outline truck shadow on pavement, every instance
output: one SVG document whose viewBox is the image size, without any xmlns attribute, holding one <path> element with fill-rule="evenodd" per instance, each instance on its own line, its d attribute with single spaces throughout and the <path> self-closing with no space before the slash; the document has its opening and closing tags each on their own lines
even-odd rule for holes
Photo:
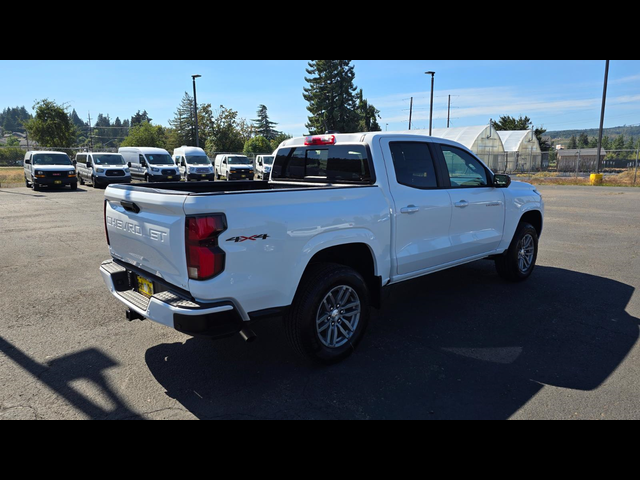
<svg viewBox="0 0 640 480">
<path fill-rule="evenodd" d="M 62 397 L 71 405 L 91 419 L 142 419 L 139 415 L 130 410 L 125 403 L 110 386 L 105 373 L 108 369 L 118 366 L 117 362 L 104 353 L 97 349 L 91 348 L 57 358 L 43 364 L 37 362 L 4 338 L 0 337 L 0 352 L 21 367 L 49 389 Z M 82 382 L 93 385 L 100 394 L 101 399 L 99 403 L 79 387 L 77 382 Z"/>
<path fill-rule="evenodd" d="M 198 418 L 205 419 L 508 419 L 547 385 L 582 391 L 595 390 L 613 373 L 638 340 L 639 320 L 624 311 L 635 288 L 610 279 L 552 267 L 538 266 L 529 281 L 519 284 L 504 283 L 496 274 L 492 262 L 480 261 L 395 286 L 381 311 L 373 310 L 369 329 L 357 351 L 343 363 L 329 367 L 310 365 L 290 351 L 278 318 L 256 325 L 257 341 L 247 345 L 238 337 L 213 342 L 190 337 L 185 343 L 161 344 L 146 351 L 148 368 L 170 395 Z"/>
</svg>

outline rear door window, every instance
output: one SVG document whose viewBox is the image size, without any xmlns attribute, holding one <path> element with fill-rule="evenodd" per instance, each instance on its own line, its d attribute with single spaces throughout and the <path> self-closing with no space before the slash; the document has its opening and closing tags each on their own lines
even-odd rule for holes
<svg viewBox="0 0 640 480">
<path fill-rule="evenodd" d="M 436 188 L 438 187 L 434 165 L 429 148 L 428 144 L 423 142 L 390 142 L 389 145 L 394 165 L 397 183 L 414 188 L 423 189 Z"/>
<path fill-rule="evenodd" d="M 373 182 L 369 158 L 366 147 L 362 145 L 325 145 L 288 148 L 279 150 L 273 166 L 272 179 L 289 180 L 324 183 L 364 183 L 369 184 Z"/>
</svg>

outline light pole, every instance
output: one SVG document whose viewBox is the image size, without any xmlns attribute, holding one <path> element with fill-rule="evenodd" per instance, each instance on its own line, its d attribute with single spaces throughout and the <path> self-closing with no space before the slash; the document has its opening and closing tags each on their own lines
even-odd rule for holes
<svg viewBox="0 0 640 480">
<path fill-rule="evenodd" d="M 199 147 L 198 123 L 198 117 L 197 119 L 198 112 L 197 108 L 196 91 L 196 78 L 198 78 L 202 76 L 200 75 L 192 75 L 193 83 L 194 104 L 195 124 L 195 137 L 196 147 Z"/>
<path fill-rule="evenodd" d="M 432 124 L 433 102 L 434 82 L 434 78 L 435 72 L 433 71 L 428 71 L 424 73 L 428 75 L 430 74 L 431 76 L 431 90 L 430 109 L 429 130 L 429 136 L 433 135 L 432 134 Z"/>
</svg>

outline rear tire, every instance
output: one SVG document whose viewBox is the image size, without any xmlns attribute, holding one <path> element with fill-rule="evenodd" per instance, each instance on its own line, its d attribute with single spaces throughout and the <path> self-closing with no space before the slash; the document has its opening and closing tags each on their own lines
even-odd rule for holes
<svg viewBox="0 0 640 480">
<path fill-rule="evenodd" d="M 324 263 L 310 266 L 302 279 L 292 305 L 284 317 L 285 329 L 289 342 L 295 351 L 310 360 L 324 364 L 332 364 L 342 361 L 352 354 L 365 332 L 369 318 L 369 293 L 366 282 L 360 274 L 351 268 L 336 264 Z"/>
<path fill-rule="evenodd" d="M 522 221 L 518 227 L 508 250 L 502 255 L 495 259 L 496 268 L 500 276 L 506 280 L 516 282 L 526 280 L 532 273 L 534 269 L 537 257 L 538 249 L 538 235 L 536 229 L 531 225 Z"/>
</svg>

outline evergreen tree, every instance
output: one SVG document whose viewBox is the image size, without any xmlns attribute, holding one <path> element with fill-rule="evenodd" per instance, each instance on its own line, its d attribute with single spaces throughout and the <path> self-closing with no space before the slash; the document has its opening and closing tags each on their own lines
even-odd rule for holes
<svg viewBox="0 0 640 480">
<path fill-rule="evenodd" d="M 0 128 L 7 132 L 25 132 L 24 123 L 32 118 L 23 105 L 22 107 L 6 108 L 0 114 Z"/>
<path fill-rule="evenodd" d="M 195 135 L 195 122 L 193 97 L 186 92 L 185 92 L 180 104 L 177 109 L 174 118 L 168 122 L 176 130 L 177 138 L 181 145 L 196 146 Z M 202 137 L 202 136 L 199 131 L 199 136 Z"/>
<path fill-rule="evenodd" d="M 261 104 L 257 112 L 258 118 L 251 121 L 254 122 L 254 129 L 257 136 L 261 136 L 270 141 L 277 137 L 280 133 L 274 128 L 277 123 L 270 121 L 268 115 L 266 106 Z"/>
<path fill-rule="evenodd" d="M 360 89 L 357 95 L 359 120 L 358 131 L 362 132 L 381 131 L 381 129 L 377 121 L 378 118 L 380 118 L 379 111 L 364 98 L 362 89 Z"/>
<path fill-rule="evenodd" d="M 532 123 L 529 117 L 525 116 L 525 117 L 520 116 L 517 120 L 515 117 L 507 116 L 501 116 L 497 122 L 493 121 L 494 128 L 499 131 L 507 131 L 530 130 Z"/>
<path fill-rule="evenodd" d="M 577 140 L 577 144 L 578 148 L 586 148 L 589 144 L 589 140 L 587 135 L 585 132 L 581 132 L 583 133 L 580 133 Z"/>
<path fill-rule="evenodd" d="M 354 132 L 359 129 L 359 117 L 357 111 L 357 103 L 355 95 L 356 88 L 354 84 L 355 72 L 350 60 L 313 60 L 308 63 L 309 67 L 305 70 L 311 76 L 304 79 L 310 85 L 304 88 L 303 98 L 310 104 L 306 108 L 311 114 L 306 125 L 312 135 L 327 131 Z"/>
<path fill-rule="evenodd" d="M 131 127 L 133 127 L 137 125 L 139 125 L 146 121 L 146 122 L 151 123 L 152 119 L 148 117 L 146 110 L 144 110 L 141 114 L 139 109 L 135 115 L 131 117 Z"/>
</svg>

